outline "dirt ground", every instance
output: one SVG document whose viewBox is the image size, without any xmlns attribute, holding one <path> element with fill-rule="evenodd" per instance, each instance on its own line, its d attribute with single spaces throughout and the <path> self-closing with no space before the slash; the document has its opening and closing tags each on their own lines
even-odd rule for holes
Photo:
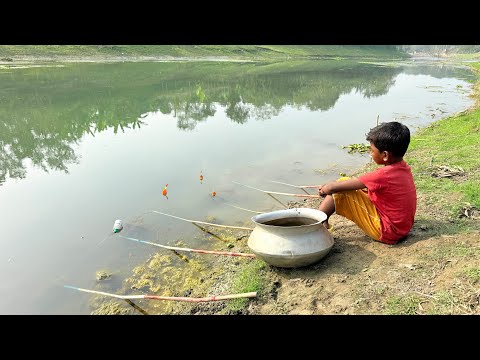
<svg viewBox="0 0 480 360">
<path fill-rule="evenodd" d="M 439 235 L 432 236 L 436 229 L 435 221 L 416 221 L 413 229 L 407 239 L 396 245 L 386 245 L 368 238 L 353 222 L 334 214 L 330 222 L 333 226 L 334 246 L 329 254 L 318 263 L 309 267 L 294 269 L 271 269 L 269 273 L 273 286 L 268 297 L 251 304 L 249 313 L 256 314 L 380 314 L 479 313 L 480 289 L 477 284 L 480 264 L 480 232 L 476 231 L 471 234 Z M 428 211 L 420 199 L 418 216 Z M 316 203 L 307 202 L 305 206 L 317 208 Z"/>
<path fill-rule="evenodd" d="M 266 265 L 266 287 L 258 297 L 250 300 L 247 309 L 239 314 L 262 315 L 290 314 L 295 315 L 348 314 L 480 314 L 480 233 L 477 219 L 469 219 L 474 230 L 466 234 L 454 234 L 455 230 L 445 231 L 445 223 L 453 223 L 461 220 L 449 218 L 447 214 L 426 206 L 424 199 L 419 198 L 416 222 L 409 236 L 396 245 L 388 245 L 369 239 L 353 222 L 334 214 L 329 221 L 332 226 L 335 243 L 328 255 L 313 265 L 297 269 L 278 268 Z M 222 314 L 223 304 L 197 304 L 189 310 L 189 314 Z M 307 200 L 303 202 L 290 202 L 288 207 L 303 207 L 318 208 L 319 200 Z M 227 270 L 218 281 L 225 286 L 234 272 Z M 229 262 L 224 260 L 223 267 Z"/>
</svg>

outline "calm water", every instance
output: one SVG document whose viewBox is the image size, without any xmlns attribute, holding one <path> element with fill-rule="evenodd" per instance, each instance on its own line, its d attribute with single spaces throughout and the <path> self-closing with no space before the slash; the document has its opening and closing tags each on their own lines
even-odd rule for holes
<svg viewBox="0 0 480 360">
<path fill-rule="evenodd" d="M 110 293 L 116 291 L 133 268 L 159 249 L 128 241 L 111 233 L 115 219 L 123 219 L 125 228 L 121 234 L 169 245 L 182 238 L 187 247 L 209 248 L 196 237 L 200 231 L 189 223 L 152 213 L 156 210 L 189 219 L 253 227 L 249 219 L 255 214 L 231 207 L 227 204 L 259 211 L 279 210 L 281 206 L 270 197 L 260 192 L 237 185 L 233 181 L 271 191 L 299 192 L 295 189 L 270 180 L 296 184 L 318 184 L 337 178 L 340 172 L 350 173 L 370 159 L 364 155 L 350 155 L 342 146 L 365 142 L 365 135 L 377 122 L 398 120 L 413 130 L 472 105 L 468 95 L 473 77 L 468 70 L 423 64 L 386 65 L 336 61 L 321 61 L 278 64 L 170 63 L 68 64 L 61 67 L 45 67 L 0 69 L 0 300 L 0 314 L 90 314 L 90 295 L 66 289 L 63 284 L 95 290 L 98 283 L 95 277 L 96 270 L 109 269 L 115 274 L 109 282 Z M 162 196 L 162 189 L 168 182 L 168 199 Z M 277 196 L 283 203 L 297 198 Z M 198 180 L 201 171 L 205 181 Z"/>
</svg>

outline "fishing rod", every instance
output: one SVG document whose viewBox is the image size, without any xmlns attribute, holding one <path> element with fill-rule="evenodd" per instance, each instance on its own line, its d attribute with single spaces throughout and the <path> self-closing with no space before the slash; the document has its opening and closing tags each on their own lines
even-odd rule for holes
<svg viewBox="0 0 480 360">
<path fill-rule="evenodd" d="M 317 195 L 301 194 L 297 194 L 278 192 L 264 190 L 247 185 L 232 181 L 233 183 L 250 188 L 256 190 L 269 194 L 285 195 L 290 196 L 300 197 L 315 198 L 319 198 L 322 196 Z"/>
<path fill-rule="evenodd" d="M 162 245 L 155 243 L 141 240 L 134 238 L 128 237 L 121 235 L 118 236 L 129 240 L 147 244 L 156 246 L 175 251 L 184 251 L 197 253 L 208 254 L 222 255 L 233 256 L 247 257 L 256 258 L 255 254 L 246 253 L 242 253 L 222 251 L 205 250 L 199 249 L 193 249 L 187 248 L 177 247 Z"/>
<path fill-rule="evenodd" d="M 271 182 L 285 185 L 298 188 L 317 188 L 320 186 L 316 185 L 295 185 L 287 183 L 272 180 L 268 180 Z"/>
<path fill-rule="evenodd" d="M 219 227 L 235 229 L 248 230 L 253 230 L 253 228 L 244 227 L 234 226 L 223 225 L 205 222 L 187 219 L 176 216 L 161 212 L 158 211 L 152 210 L 152 212 L 175 218 L 181 220 L 189 222 L 195 224 L 201 224 L 215 226 Z"/>
<path fill-rule="evenodd" d="M 244 208 L 231 204 L 227 202 L 224 202 L 225 205 L 230 206 L 234 208 L 235 208 L 246 211 L 258 214 L 262 214 L 265 212 L 251 210 L 249 209 Z"/>
<path fill-rule="evenodd" d="M 295 185 L 287 183 L 272 180 L 268 180 L 271 182 L 281 184 L 288 186 L 289 186 L 301 189 L 301 190 L 307 194 L 310 194 L 304 189 L 306 188 L 319 187 L 317 186 L 299 185 Z"/>
<path fill-rule="evenodd" d="M 214 296 L 205 297 L 201 298 L 179 297 L 160 296 L 152 295 L 120 295 L 86 289 L 72 286 L 68 285 L 64 285 L 64 287 L 79 291 L 101 295 L 109 296 L 115 298 L 124 300 L 141 299 L 164 300 L 178 301 L 193 302 L 202 302 L 217 301 L 229 299 L 240 298 L 251 298 L 257 296 L 257 292 L 252 292 L 235 294 Z"/>
</svg>

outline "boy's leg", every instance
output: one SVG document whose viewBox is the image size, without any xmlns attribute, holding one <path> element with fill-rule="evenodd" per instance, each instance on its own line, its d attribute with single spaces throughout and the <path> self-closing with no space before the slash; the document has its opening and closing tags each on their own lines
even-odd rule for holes
<svg viewBox="0 0 480 360">
<path fill-rule="evenodd" d="M 367 192 L 363 190 L 353 190 L 326 196 L 319 209 L 327 214 L 327 220 L 325 225 L 329 228 L 328 220 L 330 216 L 334 212 L 356 223 L 367 235 L 376 240 L 379 240 L 381 232 L 380 218 L 375 207 L 369 198 Z M 336 181 L 342 181 L 350 179 L 350 177 L 341 177 Z M 323 205 L 325 210 L 321 210 Z"/>
<path fill-rule="evenodd" d="M 331 227 L 330 226 L 328 222 L 329 218 L 335 211 L 335 203 L 332 195 L 327 195 L 323 200 L 320 205 L 319 210 L 324 212 L 327 216 L 327 218 L 323 225 L 325 225 L 327 229 Z"/>
<path fill-rule="evenodd" d="M 334 198 L 336 213 L 354 222 L 370 237 L 375 240 L 379 240 L 381 233 L 381 224 L 379 215 L 375 207 L 369 198 L 367 193 L 362 190 L 353 190 L 334 194 L 333 198 Z"/>
<path fill-rule="evenodd" d="M 327 195 L 322 201 L 320 205 L 319 210 L 324 212 L 327 216 L 327 218 L 324 224 L 328 230 L 329 228 L 330 230 L 329 220 L 330 216 L 335 212 L 335 201 L 333 197 L 333 195 Z M 350 177 L 342 177 L 338 179 L 336 180 L 338 181 L 342 181 L 350 179 Z"/>
</svg>

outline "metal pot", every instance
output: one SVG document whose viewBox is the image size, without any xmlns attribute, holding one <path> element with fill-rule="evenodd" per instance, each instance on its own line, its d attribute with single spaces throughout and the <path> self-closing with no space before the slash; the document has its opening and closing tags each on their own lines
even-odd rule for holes
<svg viewBox="0 0 480 360">
<path fill-rule="evenodd" d="M 278 267 L 293 268 L 305 266 L 315 263 L 325 256 L 329 252 L 333 245 L 334 241 L 332 236 L 322 223 L 327 219 L 327 215 L 323 212 L 315 209 L 305 208 L 296 208 L 291 209 L 275 211 L 254 216 L 251 219 L 256 225 L 249 238 L 247 244 L 255 255 L 269 264 Z"/>
</svg>

